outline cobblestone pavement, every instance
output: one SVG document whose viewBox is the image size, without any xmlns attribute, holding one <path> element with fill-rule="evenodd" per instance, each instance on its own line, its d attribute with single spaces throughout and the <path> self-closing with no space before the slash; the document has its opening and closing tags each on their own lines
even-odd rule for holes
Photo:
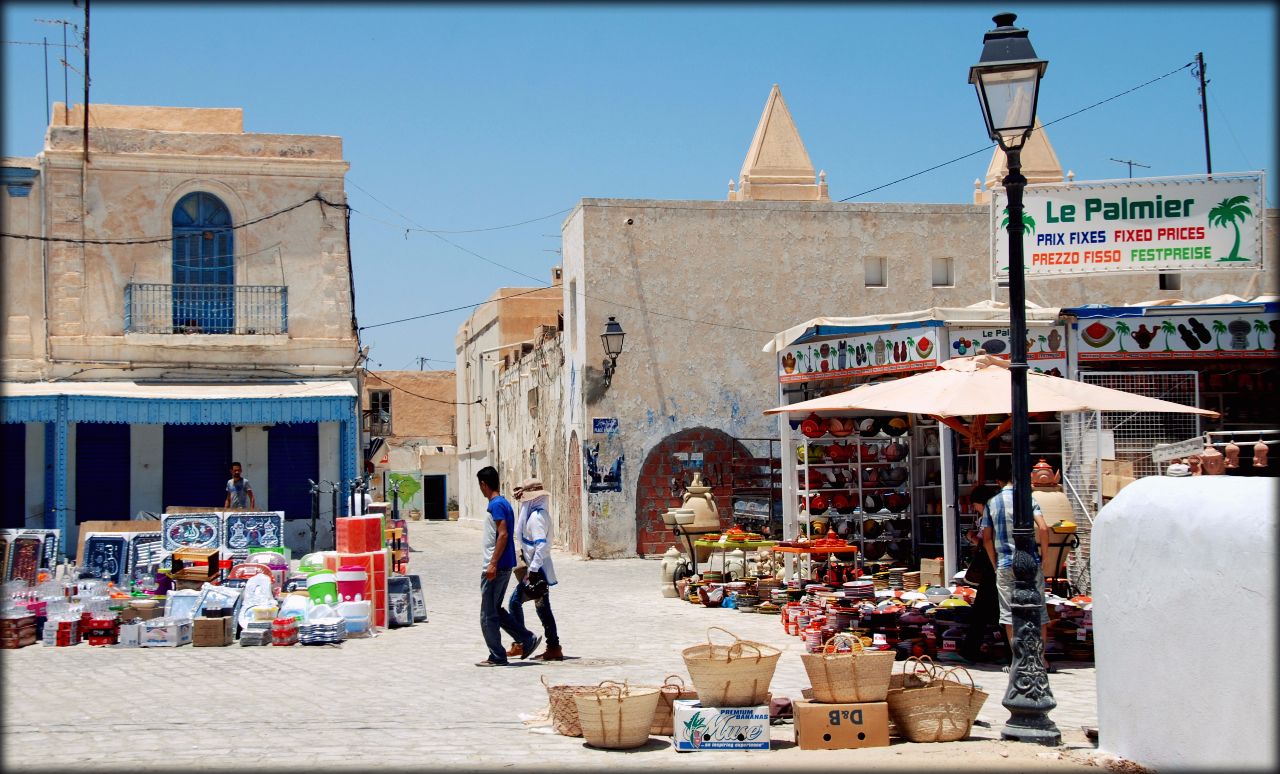
<svg viewBox="0 0 1280 774">
<path fill-rule="evenodd" d="M 1093 665 L 1062 665 L 1050 681 L 1059 707 L 1051 714 L 1065 741 L 1058 749 L 1001 741 L 998 733 L 1008 714 L 1000 704 L 1008 677 L 992 666 L 975 670 L 975 680 L 990 696 L 969 741 L 939 744 L 894 743 L 888 748 L 806 752 L 795 746 L 791 724 L 772 727 L 773 751 L 674 753 L 668 739 L 655 738 L 637 751 L 604 752 L 523 722 L 547 708 L 542 676 L 550 683 L 587 684 L 612 679 L 658 685 L 667 674 L 686 674 L 680 650 L 705 639 L 707 626 L 723 626 L 743 638 L 768 642 L 784 649 L 771 688 L 775 696 L 798 697 L 807 684 L 800 640 L 784 634 L 776 617 L 702 608 L 659 595 L 660 564 L 643 560 L 580 561 L 561 554 L 556 559 L 561 582 L 552 595 L 567 661 L 559 663 L 516 662 L 508 668 L 480 669 L 472 665 L 486 656 L 478 625 L 480 531 L 452 522 L 412 522 L 412 570 L 423 576 L 430 622 L 335 646 L 303 647 L 136 649 L 29 647 L 3 653 L 3 767 L 4 771 L 61 770 L 289 769 L 558 768 L 702 768 L 709 764 L 733 770 L 872 765 L 889 769 L 1059 769 L 1083 767 L 1096 755 L 1080 727 L 1097 724 Z M 531 609 L 526 620 L 538 631 Z"/>
</svg>

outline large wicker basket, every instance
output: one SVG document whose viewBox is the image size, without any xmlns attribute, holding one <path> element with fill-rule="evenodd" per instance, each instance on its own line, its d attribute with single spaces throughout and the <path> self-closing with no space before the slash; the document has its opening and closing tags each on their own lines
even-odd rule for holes
<svg viewBox="0 0 1280 774">
<path fill-rule="evenodd" d="M 598 691 L 599 685 L 551 685 L 546 682 L 545 677 L 539 677 L 548 692 L 552 725 L 556 733 L 571 737 L 582 737 L 583 733 L 576 704 L 573 698 L 577 695 Z"/>
<path fill-rule="evenodd" d="M 865 650 L 859 638 L 843 634 L 837 634 L 828 640 L 820 652 L 800 654 L 811 682 L 815 701 L 822 703 L 852 703 L 884 701 L 889 690 L 895 655 L 893 651 L 875 651 Z M 852 650 L 845 651 L 834 650 L 842 643 L 848 643 Z"/>
<path fill-rule="evenodd" d="M 661 689 L 654 687 L 635 687 L 624 684 L 601 685 L 595 691 L 575 694 L 574 699 L 581 724 L 583 738 L 590 746 L 607 749 L 630 749 L 643 746 L 648 740 Z"/>
<path fill-rule="evenodd" d="M 974 717 L 972 707 L 977 690 L 967 670 L 953 667 L 941 675 L 931 675 L 924 686 L 892 689 L 888 692 L 887 701 L 890 714 L 898 734 L 912 742 L 947 742 L 960 740 L 968 736 Z M 967 685 L 952 676 L 960 671 L 968 681 Z"/>
<path fill-rule="evenodd" d="M 673 701 L 679 699 L 697 699 L 697 692 L 686 687 L 682 678 L 677 675 L 670 675 L 664 681 L 650 730 L 650 735 L 665 736 L 670 736 L 674 733 L 673 718 Z"/>
<path fill-rule="evenodd" d="M 719 627 L 709 627 L 708 642 L 684 649 L 682 654 L 701 704 L 707 707 L 732 707 L 761 705 L 767 701 L 768 691 L 781 651 L 777 648 L 761 643 L 744 640 Z M 720 645 L 710 642 L 711 630 L 719 630 L 734 638 L 733 645 Z"/>
</svg>

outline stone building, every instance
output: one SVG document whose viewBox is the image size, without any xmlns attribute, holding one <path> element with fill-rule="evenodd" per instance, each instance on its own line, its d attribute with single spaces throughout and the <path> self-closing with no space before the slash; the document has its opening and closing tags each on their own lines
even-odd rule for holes
<svg viewBox="0 0 1280 774">
<path fill-rule="evenodd" d="M 485 515 L 487 504 L 476 486 L 476 474 L 482 467 L 493 466 L 499 469 L 503 490 L 509 495 L 512 487 L 528 474 L 525 467 L 513 465 L 513 448 L 521 455 L 528 455 L 527 448 L 515 448 L 500 419 L 499 375 L 560 325 L 562 300 L 559 267 L 553 267 L 548 288 L 520 287 L 499 289 L 473 312 L 455 336 L 456 365 L 457 441 L 457 494 L 460 522 L 478 524 Z"/>
<path fill-rule="evenodd" d="M 4 504 L 5 525 L 61 527 L 66 546 L 74 546 L 75 525 L 88 520 L 123 519 L 172 506 L 222 506 L 229 462 L 240 461 L 261 509 L 286 511 L 290 545 L 309 543 L 310 479 L 346 482 L 357 474 L 359 346 L 354 311 L 341 138 L 245 132 L 241 109 L 92 105 L 87 155 L 83 150 L 83 107 L 57 108 L 38 157 L 4 161 L 3 239 L 3 409 L 5 458 L 11 477 Z"/>
<path fill-rule="evenodd" d="M 723 509 L 728 506 L 731 458 L 750 450 L 746 439 L 778 437 L 778 421 L 761 413 L 779 401 L 774 356 L 760 349 L 777 332 L 814 317 L 875 314 L 1007 300 L 1007 292 L 990 279 L 990 207 L 976 204 L 831 203 L 823 176 L 817 175 L 776 86 L 752 139 L 737 187 L 730 185 L 729 202 L 583 198 L 562 224 L 564 332 L 553 346 L 564 356 L 563 401 L 554 417 L 542 408 L 489 431 L 509 438 L 564 437 L 566 454 L 539 463 L 546 481 L 548 464 L 564 465 L 564 490 L 552 489 L 553 506 L 567 525 L 557 538 L 578 553 L 600 558 L 658 553 L 673 541 L 659 514 L 673 504 L 694 467 L 701 466 Z M 1029 279 L 1027 299 L 1043 306 L 1134 301 L 1162 297 L 1161 280 L 1155 273 Z M 1181 297 L 1206 298 L 1227 293 L 1250 297 L 1276 284 L 1273 270 L 1183 274 Z M 1041 182 L 1061 182 L 1063 173 L 1046 135 L 1024 150 L 1023 167 Z M 610 316 L 626 329 L 626 343 L 610 382 L 604 382 L 601 334 Z M 1276 211 L 1267 211 L 1267 252 L 1274 251 Z M 987 181 L 997 185 L 1004 158 L 995 157 Z"/>
<path fill-rule="evenodd" d="M 417 510 L 426 519 L 446 519 L 449 511 L 456 509 L 457 486 L 456 463 L 456 379 L 454 371 L 375 371 L 365 377 L 362 398 L 362 429 L 376 446 L 368 447 L 366 471 L 372 475 L 372 493 L 375 500 L 392 498 L 391 483 L 396 480 L 403 482 L 399 495 L 401 511 Z"/>
</svg>

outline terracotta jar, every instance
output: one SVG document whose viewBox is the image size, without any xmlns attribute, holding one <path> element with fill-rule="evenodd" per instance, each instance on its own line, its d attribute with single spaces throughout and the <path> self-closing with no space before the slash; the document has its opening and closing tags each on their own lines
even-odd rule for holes
<svg viewBox="0 0 1280 774">
<path fill-rule="evenodd" d="M 687 488 L 683 498 L 682 508 L 693 510 L 695 514 L 693 522 L 689 527 L 689 531 L 697 532 L 704 529 L 715 530 L 720 529 L 720 521 L 717 507 L 710 487 L 703 484 L 701 471 L 696 471 L 693 480 Z"/>
<path fill-rule="evenodd" d="M 1217 451 L 1212 445 L 1206 445 L 1201 455 L 1201 464 L 1203 473 L 1207 475 L 1218 475 L 1223 474 L 1226 465 L 1226 461 L 1222 453 Z"/>
<path fill-rule="evenodd" d="M 1268 445 L 1260 439 L 1253 447 L 1252 467 L 1267 467 Z"/>
<path fill-rule="evenodd" d="M 1225 469 L 1239 469 L 1239 457 L 1240 451 L 1239 446 L 1232 441 L 1228 443 L 1225 449 Z"/>
</svg>

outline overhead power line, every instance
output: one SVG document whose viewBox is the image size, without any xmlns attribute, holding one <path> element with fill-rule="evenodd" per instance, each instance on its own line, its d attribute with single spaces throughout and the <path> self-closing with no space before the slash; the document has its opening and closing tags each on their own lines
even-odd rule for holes
<svg viewBox="0 0 1280 774">
<path fill-rule="evenodd" d="M 990 143 L 984 147 L 922 170 L 839 200 L 845 202 L 891 186 L 950 165 L 957 162 L 991 150 L 996 147 L 995 143 Z M 1192 66 L 1195 62 L 1189 62 L 1176 69 L 1119 93 L 1041 125 L 1047 127 L 1095 108 L 1121 97 L 1150 85 Z"/>
<path fill-rule="evenodd" d="M 172 234 L 166 236 L 110 239 L 97 239 L 67 238 L 5 232 L 0 232 L 1 237 L 44 242 L 102 245 L 138 245 L 168 243 L 174 239 Z M 237 231 L 274 218 L 300 208 L 313 201 L 339 209 L 348 209 L 347 204 L 328 201 L 321 194 L 317 193 L 310 197 L 293 205 L 248 221 L 231 226 L 226 230 Z"/>
</svg>

